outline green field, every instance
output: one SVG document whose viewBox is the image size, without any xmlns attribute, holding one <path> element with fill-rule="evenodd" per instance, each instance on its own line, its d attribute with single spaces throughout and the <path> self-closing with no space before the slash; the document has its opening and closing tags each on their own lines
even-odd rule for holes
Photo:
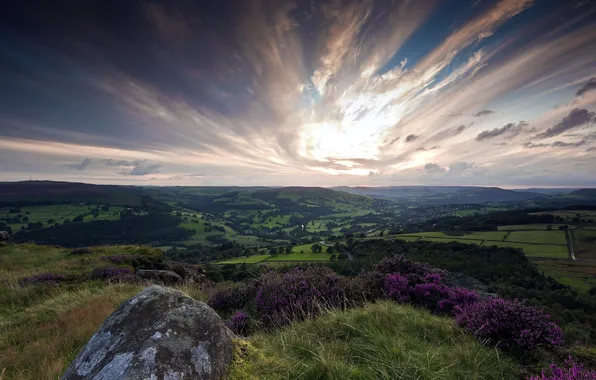
<svg viewBox="0 0 596 380">
<path fill-rule="evenodd" d="M 565 235 L 567 235 L 565 231 L 554 230 L 550 231 L 544 231 L 536 230 L 534 231 L 514 231 L 510 233 L 507 237 L 506 241 L 511 242 L 523 242 L 534 243 L 551 244 L 566 245 L 567 243 Z"/>
<path fill-rule="evenodd" d="M 310 253 L 304 252 L 306 253 L 300 253 L 282 254 L 268 258 L 267 262 L 294 261 L 329 261 L 331 254 L 325 253 L 324 252 L 320 253 L 314 253 L 310 252 Z"/>
<path fill-rule="evenodd" d="M 219 264 L 252 264 L 262 262 L 272 257 L 268 254 L 263 254 L 265 255 L 254 255 L 246 257 L 242 257 L 233 259 L 226 260 L 221 262 L 216 263 Z"/>
<path fill-rule="evenodd" d="M 525 254 L 530 257 L 544 257 L 551 258 L 568 259 L 569 255 L 568 250 L 566 246 L 557 245 L 535 244 L 514 243 L 508 242 L 486 242 L 482 245 L 487 246 L 495 245 L 499 247 L 506 247 L 519 248 L 523 249 Z"/>
<path fill-rule="evenodd" d="M 545 273 L 545 275 L 551 276 L 561 283 L 582 291 L 589 291 L 590 288 L 596 286 L 596 264 L 589 262 L 562 260 L 536 260 L 535 263 L 539 269 Z"/>
<path fill-rule="evenodd" d="M 467 244 L 475 244 L 479 245 L 484 241 L 482 240 L 460 239 L 457 237 L 442 238 L 440 237 L 423 237 L 419 240 L 425 241 L 438 242 L 457 242 Z"/>
<path fill-rule="evenodd" d="M 416 241 L 422 238 L 420 236 L 404 235 L 392 235 L 390 236 L 385 237 L 388 238 L 393 238 L 407 241 L 411 242 L 412 241 Z M 371 238 L 373 238 L 372 236 Z"/>
<path fill-rule="evenodd" d="M 554 230 L 558 230 L 560 226 L 562 226 L 565 224 L 525 224 L 523 225 L 505 225 L 497 227 L 500 230 L 506 231 L 527 230 L 547 230 L 549 225 Z M 576 227 L 572 225 L 568 225 L 568 229 L 572 229 Z"/>
<path fill-rule="evenodd" d="M 306 244 L 292 247 L 292 253 L 314 253 L 311 248 L 314 243 L 308 243 L 310 244 Z M 326 247 L 322 245 L 321 245 L 323 254 L 326 250 Z"/>
<path fill-rule="evenodd" d="M 540 257 L 565 259 L 569 258 L 564 231 L 541 231 L 538 230 L 534 231 L 519 231 L 511 232 L 509 236 L 513 235 L 515 241 L 508 237 L 507 241 L 502 241 L 507 232 L 494 231 L 476 232 L 467 233 L 460 236 L 454 236 L 439 232 L 426 232 L 398 235 L 391 235 L 387 238 L 403 239 L 401 240 L 414 241 L 418 240 L 437 242 L 458 242 L 468 244 L 476 244 L 486 246 L 495 245 L 499 247 L 510 247 L 523 249 L 526 255 L 532 257 Z M 548 242 L 548 244 L 534 244 L 542 241 Z"/>
<path fill-rule="evenodd" d="M 113 206 L 109 207 L 109 211 L 103 211 L 100 209 L 97 219 L 90 214 L 91 210 L 101 206 L 102 205 L 70 204 L 60 204 L 56 205 L 32 206 L 20 207 L 22 217 L 27 217 L 29 221 L 18 223 L 8 223 L 15 233 L 20 230 L 22 225 L 26 227 L 29 223 L 42 222 L 45 228 L 56 223 L 62 224 L 67 219 L 71 220 L 77 216 L 83 214 L 87 214 L 83 219 L 84 222 L 96 220 L 116 220 L 120 218 L 120 212 L 125 208 Z M 9 213 L 9 208 L 2 208 L 0 211 L 0 219 L 8 218 L 12 218 L 19 214 Z M 47 221 L 52 220 L 52 223 Z"/>
</svg>

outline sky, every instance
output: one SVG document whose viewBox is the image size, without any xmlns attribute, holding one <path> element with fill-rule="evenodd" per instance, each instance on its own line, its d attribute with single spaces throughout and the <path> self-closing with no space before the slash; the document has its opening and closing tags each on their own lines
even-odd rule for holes
<svg viewBox="0 0 596 380">
<path fill-rule="evenodd" d="M 472 185 L 509 187 L 596 187 L 596 2 L 592 0 L 294 0 L 142 1 L 100 0 L 21 1 L 3 5 L 0 17 L 0 181 L 53 180 L 142 185 L 273 185 L 326 186 Z"/>
</svg>

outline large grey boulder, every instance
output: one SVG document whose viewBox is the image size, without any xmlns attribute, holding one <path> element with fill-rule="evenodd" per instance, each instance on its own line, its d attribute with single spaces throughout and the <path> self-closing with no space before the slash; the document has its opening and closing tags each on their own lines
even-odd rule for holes
<svg viewBox="0 0 596 380">
<path fill-rule="evenodd" d="M 62 380 L 169 380 L 220 379 L 224 378 L 233 356 L 233 335 L 214 310 L 177 290 L 155 285 L 145 289 L 119 307 L 102 325 L 62 376 Z"/>
<path fill-rule="evenodd" d="M 9 240 L 10 236 L 8 232 L 6 231 L 0 231 L 0 241 L 4 241 Z"/>
<path fill-rule="evenodd" d="M 166 270 L 158 270 L 138 269 L 135 274 L 141 278 L 163 282 L 165 284 L 174 284 L 181 283 L 185 280 L 178 274 L 172 271 Z"/>
</svg>

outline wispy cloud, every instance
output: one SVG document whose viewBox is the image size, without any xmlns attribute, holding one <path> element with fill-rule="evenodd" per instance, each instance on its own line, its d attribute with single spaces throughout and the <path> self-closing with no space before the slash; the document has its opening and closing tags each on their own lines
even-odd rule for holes
<svg viewBox="0 0 596 380">
<path fill-rule="evenodd" d="M 66 167 L 71 169 L 80 170 L 84 170 L 88 168 L 92 163 L 92 160 L 89 158 L 85 158 L 82 162 L 78 163 L 74 163 L 63 165 Z"/>
<path fill-rule="evenodd" d="M 78 15 L 58 29 L 48 10 L 47 25 L 39 27 L 41 44 L 25 40 L 8 52 L 0 43 L 0 57 L 14 60 L 1 68 L 24 67 L 20 72 L 10 73 L 8 87 L 15 94 L 27 93 L 33 104 L 44 104 L 33 112 L 21 112 L 17 103 L 0 104 L 0 137 L 0 153 L 16 157 L 34 155 L 49 165 L 38 170 L 53 176 L 83 174 L 64 169 L 78 169 L 103 181 L 170 181 L 230 183 L 250 176 L 254 183 L 309 184 L 359 183 L 362 179 L 377 184 L 419 180 L 421 173 L 448 179 L 456 176 L 501 184 L 505 178 L 517 183 L 546 167 L 558 173 L 549 178 L 570 178 L 568 167 L 594 159 L 584 151 L 596 107 L 594 84 L 596 29 L 581 10 L 562 2 L 545 15 L 528 0 L 499 0 L 474 9 L 473 18 L 460 18 L 447 30 L 426 29 L 445 14 L 442 2 L 363 1 L 297 2 L 281 1 L 236 2 L 233 9 L 217 5 L 202 10 L 188 2 L 129 5 L 138 15 L 129 26 L 114 25 L 94 16 L 101 13 L 102 4 L 71 6 Z M 48 62 L 28 69 L 17 57 L 44 56 Z M 544 32 L 544 26 L 563 17 L 567 26 Z M 525 11 L 528 16 L 516 24 L 508 21 Z M 433 42 L 416 40 L 426 34 L 438 36 Z M 539 148 L 550 149 L 548 161 Z"/>
<path fill-rule="evenodd" d="M 543 139 L 552 137 L 557 136 L 566 132 L 573 129 L 583 126 L 593 121 L 596 115 L 596 112 L 590 112 L 586 109 L 575 108 L 566 116 L 558 123 L 554 126 L 547 129 L 547 130 L 536 135 L 536 138 Z"/>
<path fill-rule="evenodd" d="M 481 141 L 494 138 L 506 134 L 510 136 L 508 137 L 513 137 L 519 134 L 524 127 L 528 125 L 524 120 L 516 124 L 514 123 L 508 123 L 501 127 L 483 131 L 476 136 L 476 141 Z"/>
</svg>

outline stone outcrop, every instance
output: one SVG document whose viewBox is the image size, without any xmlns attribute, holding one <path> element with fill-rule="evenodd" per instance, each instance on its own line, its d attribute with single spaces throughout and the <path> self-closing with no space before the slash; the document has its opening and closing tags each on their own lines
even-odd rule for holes
<svg viewBox="0 0 596 380">
<path fill-rule="evenodd" d="M 5 241 L 9 240 L 10 236 L 8 232 L 6 231 L 0 231 L 0 241 Z"/>
<path fill-rule="evenodd" d="M 224 379 L 233 357 L 233 335 L 214 310 L 177 290 L 155 285 L 147 288 L 120 306 L 102 325 L 62 376 L 62 380 L 135 380 L 139 379 L 156 380 Z"/>
<path fill-rule="evenodd" d="M 139 277 L 144 279 L 163 282 L 165 284 L 174 284 L 181 283 L 184 281 L 182 277 L 176 273 L 172 271 L 166 270 L 160 270 L 138 269 L 135 274 Z"/>
</svg>

